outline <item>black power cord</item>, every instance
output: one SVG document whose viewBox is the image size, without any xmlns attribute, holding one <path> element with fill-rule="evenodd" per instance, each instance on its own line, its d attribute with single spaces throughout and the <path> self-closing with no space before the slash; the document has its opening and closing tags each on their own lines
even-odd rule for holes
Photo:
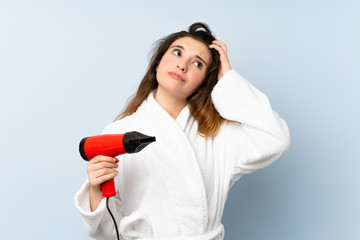
<svg viewBox="0 0 360 240">
<path fill-rule="evenodd" d="M 117 236 L 117 240 L 123 239 L 121 238 L 120 237 L 117 226 L 115 219 L 111 211 L 110 210 L 108 202 L 109 201 L 109 197 L 107 197 L 106 202 L 106 206 L 109 213 L 114 223 L 114 225 L 116 232 Z"/>
</svg>

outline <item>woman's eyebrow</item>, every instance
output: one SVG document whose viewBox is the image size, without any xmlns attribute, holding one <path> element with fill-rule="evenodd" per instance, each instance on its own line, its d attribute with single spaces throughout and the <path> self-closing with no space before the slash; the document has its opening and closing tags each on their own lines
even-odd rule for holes
<svg viewBox="0 0 360 240">
<path fill-rule="evenodd" d="M 185 48 L 183 46 L 179 45 L 174 45 L 169 48 L 179 48 L 183 50 L 185 50 Z M 204 62 L 204 58 L 203 60 L 199 55 L 195 55 L 195 57 L 202 61 L 202 63 L 203 61 L 205 65 L 208 66 L 206 62 L 205 60 Z"/>
</svg>

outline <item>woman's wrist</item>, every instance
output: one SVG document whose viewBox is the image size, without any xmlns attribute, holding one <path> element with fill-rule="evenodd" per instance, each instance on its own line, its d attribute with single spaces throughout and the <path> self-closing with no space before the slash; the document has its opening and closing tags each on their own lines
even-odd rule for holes
<svg viewBox="0 0 360 240">
<path fill-rule="evenodd" d="M 95 188 L 94 188 L 90 186 L 89 189 L 89 193 L 90 207 L 91 211 L 95 211 L 101 202 L 103 197 L 102 192 L 100 186 Z"/>
</svg>

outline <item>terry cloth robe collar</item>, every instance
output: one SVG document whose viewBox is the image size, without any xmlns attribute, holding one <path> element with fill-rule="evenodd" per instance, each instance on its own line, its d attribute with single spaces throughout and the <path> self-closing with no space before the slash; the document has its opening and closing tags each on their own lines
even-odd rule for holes
<svg viewBox="0 0 360 240">
<path fill-rule="evenodd" d="M 186 127 L 188 123 L 191 119 L 190 109 L 189 108 L 188 103 L 182 110 L 179 114 L 176 119 L 176 122 L 182 131 L 184 132 Z"/>
<path fill-rule="evenodd" d="M 190 115 L 189 107 L 186 105 L 179 115 L 176 121 L 169 114 L 155 99 L 152 92 L 139 108 L 137 112 L 142 119 L 149 119 L 143 123 L 147 124 L 146 128 L 153 130 L 152 134 L 156 137 L 156 143 L 153 144 L 152 151 L 156 160 L 160 162 L 154 166 L 159 168 L 165 183 L 170 200 L 173 204 L 174 210 L 180 229 L 182 235 L 195 235 L 202 234 L 207 230 L 208 214 L 205 187 L 197 159 L 191 144 L 185 134 L 183 130 L 189 122 L 195 121 Z"/>
</svg>

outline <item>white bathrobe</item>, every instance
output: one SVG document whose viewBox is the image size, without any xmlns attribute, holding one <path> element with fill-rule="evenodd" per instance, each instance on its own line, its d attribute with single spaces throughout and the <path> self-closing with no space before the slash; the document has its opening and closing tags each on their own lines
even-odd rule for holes
<svg viewBox="0 0 360 240">
<path fill-rule="evenodd" d="M 115 180 L 118 194 L 109 200 L 111 209 L 119 226 L 120 233 L 124 239 L 160 239 L 177 240 L 184 239 L 195 240 L 224 239 L 224 230 L 221 220 L 225 203 L 230 187 L 243 175 L 268 166 L 278 158 L 289 148 L 290 140 L 287 124 L 272 109 L 267 97 L 234 70 L 230 70 L 219 81 L 212 91 L 212 100 L 220 115 L 228 120 L 223 123 L 217 136 L 207 138 L 201 137 L 197 132 L 198 124 L 190 114 L 188 105 L 184 108 L 175 121 L 157 102 L 151 93 L 135 113 L 121 120 L 113 122 L 106 127 L 103 133 L 124 133 L 130 131 L 137 131 L 147 135 L 156 137 L 156 141 L 138 153 L 119 156 L 119 173 Z M 88 184 L 87 180 L 75 196 L 75 204 L 81 215 L 88 234 L 97 239 L 116 239 L 114 226 L 107 210 L 104 198 L 96 210 L 91 212 L 89 202 Z"/>
</svg>

